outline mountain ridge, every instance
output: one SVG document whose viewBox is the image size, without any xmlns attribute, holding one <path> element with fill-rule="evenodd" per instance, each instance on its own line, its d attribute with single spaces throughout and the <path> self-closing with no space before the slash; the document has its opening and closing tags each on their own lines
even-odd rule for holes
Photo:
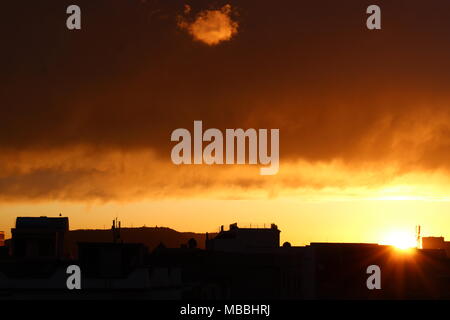
<svg viewBox="0 0 450 320">
<path fill-rule="evenodd" d="M 178 248 L 181 246 L 186 244 L 192 238 L 196 240 L 198 248 L 205 248 L 206 233 L 184 232 L 180 232 L 167 227 L 137 227 L 133 228 L 127 227 L 120 230 L 121 239 L 125 243 L 142 243 L 146 245 L 150 251 L 152 250 L 162 243 L 166 248 Z M 65 242 L 70 251 L 72 252 L 76 251 L 78 241 L 79 242 L 113 242 L 113 235 L 111 229 L 77 229 L 75 230 L 70 230 L 66 235 Z M 215 233 L 210 234 L 212 237 L 216 235 Z"/>
</svg>

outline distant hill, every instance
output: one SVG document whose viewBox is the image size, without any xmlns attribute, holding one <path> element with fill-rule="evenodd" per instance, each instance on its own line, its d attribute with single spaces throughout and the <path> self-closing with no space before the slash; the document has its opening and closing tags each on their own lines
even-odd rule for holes
<svg viewBox="0 0 450 320">
<path fill-rule="evenodd" d="M 165 227 L 142 227 L 138 228 L 121 228 L 121 237 L 124 243 L 144 243 L 151 251 L 162 242 L 167 248 L 178 248 L 182 245 L 187 243 L 189 239 L 194 238 L 197 242 L 197 248 L 204 248 L 206 236 L 204 233 L 181 232 Z M 77 242 L 112 242 L 112 230 L 70 230 L 66 237 L 66 244 L 71 252 L 76 252 Z M 210 234 L 211 238 L 217 234 Z"/>
</svg>

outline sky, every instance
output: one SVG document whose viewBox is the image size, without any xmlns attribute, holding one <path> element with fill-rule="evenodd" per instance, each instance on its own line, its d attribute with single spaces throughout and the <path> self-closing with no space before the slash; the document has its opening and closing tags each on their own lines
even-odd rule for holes
<svg viewBox="0 0 450 320">
<path fill-rule="evenodd" d="M 366 9 L 373 1 L 310 1 L 288 0 L 282 2 L 247 0 L 222 1 L 140 0 L 57 1 L 43 0 L 38 2 L 8 1 L 3 5 L 0 34 L 2 40 L 0 90 L 0 228 L 8 232 L 17 216 L 69 216 L 72 228 L 105 228 L 116 215 L 128 226 L 167 226 L 182 231 L 216 231 L 221 224 L 262 225 L 274 222 L 280 227 L 282 240 L 297 244 L 319 241 L 382 242 L 389 230 L 408 230 L 413 233 L 415 225 L 422 224 L 424 234 L 450 236 L 450 195 L 450 106 L 450 41 L 450 5 L 447 0 L 419 1 L 376 1 L 381 9 L 382 30 L 368 30 Z M 173 165 L 170 156 L 174 144 L 170 139 L 172 131 L 178 128 L 193 130 L 193 120 L 202 120 L 204 128 L 278 128 L 280 132 L 280 171 L 274 176 L 261 176 L 256 165 Z M 67 30 L 66 25 L 66 7 L 75 3 L 81 7 L 81 30 Z"/>
</svg>

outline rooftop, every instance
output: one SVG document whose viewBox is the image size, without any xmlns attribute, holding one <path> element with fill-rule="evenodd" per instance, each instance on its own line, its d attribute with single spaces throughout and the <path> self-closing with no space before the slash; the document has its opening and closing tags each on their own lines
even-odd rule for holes
<svg viewBox="0 0 450 320">
<path fill-rule="evenodd" d="M 69 219 L 66 217 L 17 217 L 16 222 L 16 229 L 52 229 L 69 230 Z"/>
</svg>

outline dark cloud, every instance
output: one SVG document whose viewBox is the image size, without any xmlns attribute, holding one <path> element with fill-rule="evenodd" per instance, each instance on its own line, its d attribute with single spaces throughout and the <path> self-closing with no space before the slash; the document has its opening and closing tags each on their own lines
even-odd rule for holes
<svg viewBox="0 0 450 320">
<path fill-rule="evenodd" d="M 21 184 L 20 193 L 27 194 L 27 186 L 35 186 L 29 181 L 41 181 L 42 190 L 29 189 L 30 197 L 44 197 L 62 188 L 67 191 L 65 197 L 70 198 L 70 190 L 60 185 L 88 185 L 90 181 L 100 181 L 117 169 L 113 166 L 100 175 L 95 169 L 95 160 L 73 171 L 61 170 L 61 162 L 33 165 L 39 157 L 46 158 L 50 151 L 67 150 L 85 147 L 95 153 L 152 151 L 158 160 L 170 167 L 170 133 L 177 127 L 192 127 L 193 120 L 203 120 L 205 127 L 230 128 L 280 128 L 281 164 L 302 160 L 313 163 L 339 161 L 354 167 L 370 163 L 382 167 L 389 163 L 395 164 L 401 172 L 442 168 L 447 169 L 450 140 L 450 65 L 449 57 L 450 4 L 443 0 L 426 3 L 422 1 L 381 1 L 383 30 L 377 31 L 365 30 L 365 10 L 370 1 L 304 1 L 290 0 L 279 3 L 252 0 L 238 1 L 182 1 L 174 0 L 84 1 L 76 2 L 82 9 L 82 31 L 68 31 L 65 27 L 67 1 L 9 1 L 3 5 L 0 33 L 3 49 L 0 53 L 2 72 L 0 91 L 0 151 L 10 154 L 22 151 L 32 151 L 34 156 L 21 162 L 24 167 L 33 167 L 35 171 L 24 173 L 10 171 L 11 157 L 0 161 L 0 193 Z M 186 3 L 196 12 L 219 10 L 228 4 L 238 12 L 239 31 L 237 36 L 211 47 L 196 41 L 177 26 L 177 17 L 184 12 Z M 102 182 L 96 190 L 85 187 L 85 193 L 114 198 L 120 191 L 107 192 Z M 261 183 L 237 176 L 232 185 L 248 186 Z M 139 178 L 133 182 L 139 190 Z M 76 193 L 76 199 L 87 195 Z"/>
</svg>

